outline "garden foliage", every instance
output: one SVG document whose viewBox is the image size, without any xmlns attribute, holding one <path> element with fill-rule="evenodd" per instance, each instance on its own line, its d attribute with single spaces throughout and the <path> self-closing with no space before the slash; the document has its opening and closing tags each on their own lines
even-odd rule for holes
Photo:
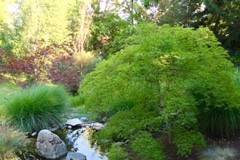
<svg viewBox="0 0 240 160">
<path fill-rule="evenodd" d="M 114 142 L 125 141 L 127 142 L 133 138 L 138 131 L 146 131 L 155 135 L 167 135 L 175 141 L 171 142 L 176 146 L 178 155 L 186 157 L 191 154 L 191 151 L 196 148 L 205 147 L 204 136 L 215 137 L 221 138 L 225 137 L 229 138 L 239 133 L 240 129 L 239 104 L 240 106 L 240 89 L 236 81 L 234 66 L 228 59 L 228 53 L 222 48 L 212 32 L 205 28 L 200 28 L 196 30 L 190 28 L 172 27 L 165 25 L 159 27 L 153 24 L 143 24 L 136 28 L 136 33 L 127 40 L 129 45 L 115 55 L 99 64 L 94 71 L 87 75 L 83 83 L 80 93 L 89 111 L 96 113 L 96 117 L 109 117 L 109 122 L 105 129 L 97 134 L 96 136 L 100 143 L 109 146 Z M 181 133 L 188 132 L 188 138 L 183 141 L 181 139 Z"/>
<path fill-rule="evenodd" d="M 127 160 L 128 158 L 127 159 L 127 154 L 125 150 L 119 145 L 117 144 L 113 144 L 110 149 L 109 151 L 108 158 L 111 160 Z"/>
<path fill-rule="evenodd" d="M 149 133 L 143 132 L 136 136 L 134 141 L 132 142 L 131 147 L 133 151 L 137 153 L 142 160 L 165 160 L 166 158 L 163 151 L 162 152 L 162 147 L 160 143 L 152 137 Z"/>
<path fill-rule="evenodd" d="M 124 48 L 125 40 L 126 38 L 132 34 L 134 29 L 133 28 L 128 22 L 124 20 L 120 17 L 119 16 L 112 13 L 107 13 L 103 14 L 100 14 L 93 17 L 93 23 L 91 27 L 91 35 L 89 39 L 88 45 L 88 49 L 90 50 L 94 50 L 100 54 L 101 56 L 106 57 L 119 51 Z"/>
<path fill-rule="evenodd" d="M 25 135 L 22 133 L 18 131 L 3 124 L 0 124 L 0 159 L 4 160 L 6 158 L 7 160 L 7 156 L 10 159 L 14 157 L 16 152 L 24 148 L 21 147 L 25 147 L 28 141 L 26 139 Z"/>
<path fill-rule="evenodd" d="M 64 117 L 63 116 L 68 106 L 68 99 L 67 94 L 62 87 L 52 86 L 38 85 L 40 86 L 34 86 L 28 89 L 18 91 L 18 92 L 11 97 L 6 104 L 6 114 L 10 124 L 17 127 L 23 131 L 27 132 L 31 132 L 38 131 L 42 129 L 54 128 L 60 126 L 62 121 Z"/>
</svg>

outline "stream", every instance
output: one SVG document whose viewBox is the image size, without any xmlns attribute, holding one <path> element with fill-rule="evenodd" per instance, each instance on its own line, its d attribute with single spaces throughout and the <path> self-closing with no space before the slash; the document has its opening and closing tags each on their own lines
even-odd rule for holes
<svg viewBox="0 0 240 160">
<path fill-rule="evenodd" d="M 104 154 L 100 152 L 100 148 L 95 144 L 92 145 L 91 143 L 91 139 L 92 129 L 85 127 L 82 128 L 74 130 L 68 130 L 67 137 L 66 137 L 68 144 L 72 146 L 72 150 L 76 152 L 80 153 L 86 156 L 87 158 L 87 160 L 108 160 L 108 159 Z"/>
<path fill-rule="evenodd" d="M 107 155 L 100 151 L 100 147 L 95 143 L 92 143 L 91 138 L 92 134 L 95 132 L 100 130 L 104 125 L 100 123 L 96 122 L 88 123 L 90 122 L 84 122 L 76 118 L 71 121 L 71 125 L 68 125 L 64 128 L 52 132 L 48 130 L 43 131 L 46 132 L 47 131 L 50 133 L 54 134 L 61 140 L 62 138 L 62 144 L 63 142 L 66 147 L 64 153 L 66 150 L 67 154 L 67 158 L 65 154 L 62 158 L 62 156 L 56 160 L 67 160 L 71 159 L 76 160 L 82 159 L 80 160 L 108 160 Z M 40 133 L 39 132 L 37 137 L 32 137 L 29 139 L 31 142 L 27 150 L 19 154 L 18 157 L 22 160 L 47 160 L 44 157 L 39 155 L 39 151 L 40 150 L 36 149 L 36 145 L 38 142 L 36 138 L 38 137 Z M 45 139 L 44 138 L 44 142 L 40 139 L 39 143 L 44 143 L 44 153 L 45 151 L 46 155 L 50 154 L 53 154 L 52 149 L 58 146 L 60 141 L 56 141 L 56 137 L 51 139 L 51 135 Z M 73 156 L 74 153 L 74 158 L 70 157 L 69 159 L 68 154 Z M 79 158 L 79 155 L 86 157 L 84 158 Z M 45 149 L 47 148 L 45 147 L 51 147 L 49 148 Z"/>
</svg>

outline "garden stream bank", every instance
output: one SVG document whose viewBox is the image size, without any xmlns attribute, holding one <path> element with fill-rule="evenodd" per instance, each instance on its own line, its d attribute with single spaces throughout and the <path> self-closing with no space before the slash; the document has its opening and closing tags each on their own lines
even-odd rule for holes
<svg viewBox="0 0 240 160">
<path fill-rule="evenodd" d="M 79 117 L 81 118 L 68 119 L 63 128 L 57 129 L 42 130 L 38 133 L 33 133 L 30 135 L 31 139 L 32 147 L 25 152 L 20 154 L 20 158 L 26 160 L 44 160 L 48 159 L 67 160 L 108 160 L 107 156 L 101 151 L 99 146 L 91 141 L 91 137 L 93 133 L 99 131 L 104 128 L 104 124 L 96 122 L 91 122 L 85 117 Z"/>
</svg>

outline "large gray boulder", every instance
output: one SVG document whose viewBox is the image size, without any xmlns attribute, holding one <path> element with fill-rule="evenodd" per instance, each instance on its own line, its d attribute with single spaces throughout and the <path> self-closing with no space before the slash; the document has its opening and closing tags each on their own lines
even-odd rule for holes
<svg viewBox="0 0 240 160">
<path fill-rule="evenodd" d="M 67 148 L 64 142 L 55 134 L 48 130 L 41 130 L 38 135 L 36 145 L 37 150 L 39 155 L 47 159 L 57 159 L 67 154 Z"/>
<path fill-rule="evenodd" d="M 69 152 L 67 155 L 66 160 L 87 160 L 86 156 L 80 153 L 74 152 Z"/>
</svg>

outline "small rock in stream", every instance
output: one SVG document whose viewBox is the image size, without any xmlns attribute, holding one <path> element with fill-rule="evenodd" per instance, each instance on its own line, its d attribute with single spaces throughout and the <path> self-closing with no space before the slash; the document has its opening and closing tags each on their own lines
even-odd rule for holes
<svg viewBox="0 0 240 160">
<path fill-rule="evenodd" d="M 48 130 L 41 130 L 38 135 L 36 145 L 37 150 L 39 155 L 45 158 L 50 159 L 57 159 L 67 154 L 67 148 L 64 142 L 55 134 Z"/>
<path fill-rule="evenodd" d="M 97 122 L 95 122 L 91 124 L 90 123 L 90 127 L 95 130 L 97 131 L 101 130 L 105 127 L 104 124 Z"/>
<path fill-rule="evenodd" d="M 89 121 L 87 117 L 82 117 L 79 119 L 83 122 L 88 122 Z"/>
<path fill-rule="evenodd" d="M 76 127 L 81 126 L 84 122 L 78 118 L 75 118 L 67 120 L 66 124 L 69 128 L 69 126 L 72 127 Z"/>
<path fill-rule="evenodd" d="M 31 135 L 31 137 L 36 137 L 38 133 L 37 132 L 33 132 Z"/>
<path fill-rule="evenodd" d="M 86 156 L 80 153 L 74 152 L 68 152 L 66 159 L 67 160 L 87 160 Z"/>
</svg>

